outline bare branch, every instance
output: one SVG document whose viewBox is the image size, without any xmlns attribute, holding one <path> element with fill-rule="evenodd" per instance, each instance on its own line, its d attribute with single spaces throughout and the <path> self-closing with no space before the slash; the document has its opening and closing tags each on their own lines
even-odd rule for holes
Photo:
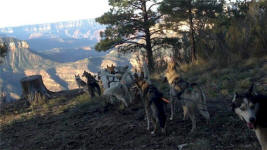
<svg viewBox="0 0 267 150">
<path fill-rule="evenodd" d="M 160 30 L 158 30 L 151 32 L 151 36 L 154 34 L 161 32 L 163 30 L 158 29 Z"/>
</svg>

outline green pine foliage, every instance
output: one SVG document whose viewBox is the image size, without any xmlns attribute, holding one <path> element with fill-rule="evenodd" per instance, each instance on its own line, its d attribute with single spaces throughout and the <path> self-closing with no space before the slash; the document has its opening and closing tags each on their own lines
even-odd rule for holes
<svg viewBox="0 0 267 150">
<path fill-rule="evenodd" d="M 119 52 L 126 53 L 135 51 L 140 50 L 145 50 L 144 56 L 146 55 L 148 62 L 148 66 L 151 71 L 154 67 L 153 57 L 153 53 L 154 49 L 162 46 L 166 46 L 167 43 L 173 43 L 172 40 L 168 40 L 166 37 L 152 36 L 162 31 L 153 27 L 157 24 L 162 16 L 157 10 L 157 6 L 161 3 L 157 0 L 109 0 L 109 4 L 112 8 L 102 16 L 95 20 L 100 23 L 107 26 L 105 31 L 101 33 L 101 40 L 95 47 L 96 50 L 101 51 L 105 51 L 115 47 L 117 48 Z"/>
<path fill-rule="evenodd" d="M 180 33 L 185 32 L 184 37 L 185 35 L 184 39 L 188 39 L 188 41 L 190 44 L 190 49 L 186 49 L 190 55 L 191 60 L 192 61 L 196 60 L 197 59 L 198 47 L 198 41 L 202 38 L 198 38 L 204 35 L 206 31 L 207 30 L 211 28 L 218 16 L 222 11 L 223 2 L 219 2 L 216 0 L 201 1 L 199 0 L 164 0 L 160 7 L 160 12 L 165 15 L 165 27 Z M 182 26 L 188 26 L 189 30 L 187 31 L 182 31 L 180 27 Z M 190 61 L 190 60 L 187 60 L 187 62 Z"/>
<path fill-rule="evenodd" d="M 263 1 L 259 2 L 236 3 L 237 9 L 219 14 L 219 16 L 215 23 L 213 29 L 209 30 L 207 38 L 199 38 L 201 39 L 198 45 L 200 50 L 201 55 L 205 60 L 209 60 L 219 65 L 224 66 L 232 63 L 238 61 L 252 57 L 262 57 L 266 56 L 267 52 L 267 21 L 266 14 L 267 16 L 266 7 L 267 2 Z"/>
<path fill-rule="evenodd" d="M 159 9 L 162 14 L 164 14 L 164 20 L 165 22 L 164 27 L 182 34 L 183 44 L 182 48 L 184 49 L 183 57 L 179 58 L 179 62 L 185 62 L 180 59 L 186 59 L 185 63 L 194 61 L 196 57 L 207 62 L 211 62 L 221 66 L 224 66 L 243 59 L 247 59 L 251 57 L 259 57 L 266 56 L 267 50 L 267 31 L 267 25 L 266 8 L 267 2 L 262 0 L 249 2 L 243 1 L 235 3 L 233 9 L 223 9 L 225 4 L 224 1 L 211 0 L 207 1 L 193 0 L 164 0 Z M 189 27 L 189 31 L 183 31 L 179 30 L 179 27 L 185 24 Z"/>
</svg>

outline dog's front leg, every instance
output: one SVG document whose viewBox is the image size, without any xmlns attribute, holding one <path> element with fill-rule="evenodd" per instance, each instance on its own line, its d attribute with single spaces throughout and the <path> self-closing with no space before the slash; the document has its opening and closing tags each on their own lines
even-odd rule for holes
<svg viewBox="0 0 267 150">
<path fill-rule="evenodd" d="M 195 115 L 191 113 L 190 115 L 189 113 L 189 116 L 192 122 L 192 128 L 190 132 L 191 133 L 195 131 L 196 127 L 196 120 Z"/>
<path fill-rule="evenodd" d="M 152 132 L 150 133 L 153 135 L 156 133 L 159 127 L 159 120 L 153 117 L 152 118 L 152 122 L 154 126 L 154 128 Z"/>
<path fill-rule="evenodd" d="M 174 110 L 174 97 L 172 96 L 172 92 L 170 92 L 170 99 L 171 113 L 170 120 L 173 120 Z"/>
<path fill-rule="evenodd" d="M 101 95 L 101 91 L 100 87 L 96 82 L 96 86 L 95 87 L 99 96 Z"/>
<path fill-rule="evenodd" d="M 149 105 L 146 101 L 147 100 L 143 100 L 145 101 L 145 106 L 144 104 L 145 108 L 145 111 L 147 123 L 147 130 L 150 130 L 150 118 Z"/>
<path fill-rule="evenodd" d="M 87 87 L 88 85 L 88 91 L 92 99 L 95 95 L 94 92 L 94 91 L 92 86 L 88 84 Z"/>
<path fill-rule="evenodd" d="M 129 98 L 129 101 L 131 105 L 133 103 L 133 99 L 131 95 L 127 86 L 123 84 L 122 85 L 122 89 L 124 90 L 125 96 Z"/>
</svg>

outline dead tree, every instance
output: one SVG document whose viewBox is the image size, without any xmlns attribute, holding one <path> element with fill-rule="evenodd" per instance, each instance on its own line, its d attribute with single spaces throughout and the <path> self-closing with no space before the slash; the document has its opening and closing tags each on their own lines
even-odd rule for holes
<svg viewBox="0 0 267 150">
<path fill-rule="evenodd" d="M 46 99 L 51 98 L 51 96 L 52 92 L 48 90 L 45 86 L 43 82 L 42 77 L 41 75 L 32 75 L 34 76 L 29 76 L 22 78 L 20 82 L 21 82 L 22 90 L 22 98 L 23 98 L 31 102 L 34 101 L 42 99 Z"/>
</svg>

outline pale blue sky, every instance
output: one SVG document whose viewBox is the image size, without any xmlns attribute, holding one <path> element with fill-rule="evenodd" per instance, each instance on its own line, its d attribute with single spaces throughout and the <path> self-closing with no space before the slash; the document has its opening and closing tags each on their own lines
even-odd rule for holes
<svg viewBox="0 0 267 150">
<path fill-rule="evenodd" d="M 101 16 L 105 12 L 109 10 L 108 4 L 108 0 L 1 0 L 0 3 L 1 8 L 0 9 L 0 27 L 15 26 L 33 24 L 47 23 L 52 22 L 63 21 L 83 19 L 94 18 Z"/>
</svg>

